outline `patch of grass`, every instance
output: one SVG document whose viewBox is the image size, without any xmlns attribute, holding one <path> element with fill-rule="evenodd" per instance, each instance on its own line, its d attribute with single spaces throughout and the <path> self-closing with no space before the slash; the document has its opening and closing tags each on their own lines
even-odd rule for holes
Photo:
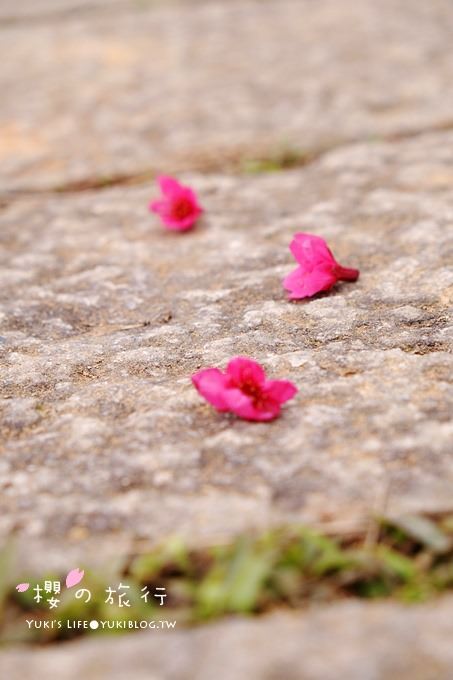
<svg viewBox="0 0 453 680">
<path fill-rule="evenodd" d="M 371 546 L 364 535 L 352 537 L 330 537 L 303 527 L 284 527 L 259 534 L 240 536 L 229 544 L 194 550 L 174 539 L 149 553 L 135 556 L 108 576 L 87 572 L 81 586 L 91 591 L 90 603 L 75 598 L 75 590 L 64 590 L 59 607 L 51 610 L 35 603 L 32 590 L 17 594 L 10 576 L 2 575 L 3 586 L 0 625 L 1 640 L 42 643 L 65 639 L 83 634 L 100 634 L 103 630 L 71 629 L 62 624 L 69 620 L 148 620 L 157 617 L 176 620 L 185 625 L 203 622 L 229 614 L 257 615 L 277 607 L 299 608 L 311 603 L 346 598 L 372 599 L 393 597 L 406 602 L 418 602 L 453 588 L 453 514 L 433 518 L 416 516 L 379 520 L 374 542 Z M 106 603 L 106 588 L 117 588 L 120 582 L 127 587 L 131 606 L 122 608 Z M 167 589 L 165 605 L 161 607 L 151 596 L 147 603 L 140 596 L 144 587 L 151 591 L 158 587 Z M 42 621 L 58 621 L 51 628 L 27 629 L 26 618 Z M 39 580 L 55 580 L 55 574 Z"/>
<path fill-rule="evenodd" d="M 277 151 L 269 156 L 244 159 L 240 164 L 239 171 L 248 174 L 257 174 L 273 172 L 277 172 L 281 170 L 289 169 L 306 164 L 319 155 L 315 152 L 305 151 L 293 149 L 288 147 Z"/>
</svg>

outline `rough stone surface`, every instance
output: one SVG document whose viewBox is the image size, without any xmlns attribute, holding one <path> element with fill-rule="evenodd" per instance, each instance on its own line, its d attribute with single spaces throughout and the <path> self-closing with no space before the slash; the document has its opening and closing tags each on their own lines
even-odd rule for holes
<svg viewBox="0 0 453 680">
<path fill-rule="evenodd" d="M 103 11 L 96 11 L 82 0 L 77 4 L 68 0 L 64 7 L 82 8 L 65 14 L 65 20 L 53 20 L 50 9 L 43 22 L 5 22 L 1 35 L 4 58 L 0 66 L 0 89 L 4 94 L 0 116 L 0 161 L 3 169 L 2 192 L 52 187 L 93 179 L 107 181 L 118 175 L 182 167 L 220 167 L 229 158 L 278 153 L 286 148 L 301 154 L 348 140 L 412 133 L 428 127 L 453 126 L 453 63 L 450 50 L 453 27 L 453 8 L 450 0 L 412 0 L 363 0 L 301 0 L 161 3 L 133 2 L 116 7 L 114 0 L 96 1 Z M 51 8 L 56 2 L 23 3 L 35 17 L 41 7 Z"/>
<path fill-rule="evenodd" d="M 66 644 L 57 648 L 34 651 L 19 649 L 4 653 L 0 660 L 1 676 L 13 680 L 43 680 L 48 677 L 57 677 L 61 680 L 121 680 L 125 677 L 141 680 L 282 680 L 395 680 L 451 680 L 453 672 L 453 600 L 449 598 L 421 606 L 406 607 L 396 604 L 342 603 L 294 614 L 277 613 L 258 619 L 233 619 L 191 630 L 154 631 L 115 639 L 92 640 Z"/>
<path fill-rule="evenodd" d="M 186 178 L 200 192 L 207 216 L 193 234 L 166 234 L 146 211 L 151 186 L 16 201 L 2 211 L 0 230 L 1 390 L 0 527 L 2 536 L 16 535 L 25 547 L 26 558 L 66 564 L 69 555 L 87 561 L 130 548 L 135 539 L 151 543 L 175 531 L 193 540 L 218 540 L 247 527 L 292 520 L 320 523 L 358 521 L 374 509 L 398 512 L 441 509 L 451 504 L 453 488 L 452 435 L 452 308 L 453 134 L 440 133 L 397 143 L 356 145 L 332 152 L 304 169 L 245 178 L 195 175 Z M 201 366 L 223 366 L 233 354 L 249 355 L 264 363 L 271 376 L 292 378 L 300 388 L 299 396 L 285 408 L 283 418 L 270 424 L 251 424 L 218 414 L 200 399 L 190 383 L 190 375 Z M 297 229 L 323 234 L 342 263 L 360 268 L 362 275 L 356 284 L 341 284 L 334 292 L 306 302 L 288 303 L 280 279 L 294 266 L 287 245 Z"/>
</svg>

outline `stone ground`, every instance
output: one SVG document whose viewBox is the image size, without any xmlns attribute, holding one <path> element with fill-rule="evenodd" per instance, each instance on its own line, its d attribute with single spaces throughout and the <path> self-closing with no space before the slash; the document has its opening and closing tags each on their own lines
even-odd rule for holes
<svg viewBox="0 0 453 680">
<path fill-rule="evenodd" d="M 0 160 L 4 169 L 3 192 L 70 185 L 87 179 L 108 180 L 121 176 L 178 167 L 223 169 L 225 158 L 272 152 L 287 146 L 304 154 L 352 140 L 419 133 L 423 129 L 453 127 L 452 57 L 449 49 L 453 27 L 453 14 L 449 0 L 361 0 L 240 0 L 218 1 L 101 0 L 0 0 L 4 59 L 0 67 L 0 88 L 4 93 L 0 115 Z"/>
<path fill-rule="evenodd" d="M 342 677 L 351 680 L 374 680 L 382 678 L 405 678 L 413 680 L 451 680 L 453 663 L 453 649 L 451 643 L 453 632 L 452 608 L 453 600 L 450 596 L 442 602 L 408 608 L 395 604 L 344 602 L 298 614 L 275 613 L 263 619 L 231 619 L 191 630 L 149 634 L 140 633 L 120 638 L 68 643 L 62 647 L 39 650 L 32 654 L 17 649 L 3 656 L 3 677 L 12 679 L 57 677 L 62 680 L 107 678 L 111 680 L 123 680 L 127 669 L 133 669 L 128 676 L 136 680 L 179 680 L 183 678 L 202 680 L 301 680 L 337 680 Z M 42 675 L 35 675 L 38 667 Z"/>
<path fill-rule="evenodd" d="M 176 532 L 195 544 L 226 540 L 241 530 L 292 521 L 341 530 L 363 524 L 373 510 L 397 513 L 452 509 L 453 183 L 452 5 L 446 0 L 412 1 L 292 0 L 148 2 L 45 0 L 15 4 L 0 0 L 0 31 L 7 59 L 1 62 L 0 158 L 4 172 L 0 198 L 0 536 L 5 542 L 14 537 L 20 569 L 35 571 L 105 563 Z M 110 678 L 127 671 L 133 678 L 231 678 L 452 678 L 452 599 L 407 610 L 397 604 L 340 603 L 301 614 L 278 614 L 255 620 L 230 620 L 195 630 L 131 636 L 117 641 L 85 641 L 39 652 L 5 651 L 6 678 L 33 677 L 57 663 L 60 677 Z M 289 377 L 301 388 L 298 396 L 273 424 L 249 424 L 216 414 L 193 390 L 189 377 L 200 366 L 223 365 L 236 353 L 255 357 L 276 377 Z M 280 279 L 295 266 L 286 245 L 300 229 L 325 236 L 341 263 L 361 269 L 359 281 L 307 302 L 288 303 Z M 164 233 L 145 209 L 155 191 L 152 176 L 161 171 L 177 171 L 198 190 L 207 213 L 196 232 L 180 236 Z M 255 159 L 291 153 L 299 167 L 266 174 L 241 172 Z"/>
</svg>

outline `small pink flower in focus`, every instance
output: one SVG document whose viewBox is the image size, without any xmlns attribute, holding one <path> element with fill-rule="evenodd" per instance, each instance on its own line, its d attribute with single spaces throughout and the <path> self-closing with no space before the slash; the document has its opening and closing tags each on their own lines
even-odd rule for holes
<svg viewBox="0 0 453 680">
<path fill-rule="evenodd" d="M 163 195 L 161 200 L 151 202 L 149 206 L 150 211 L 157 213 L 168 230 L 185 231 L 192 227 L 202 212 L 202 209 L 198 202 L 195 192 L 189 187 L 182 185 L 175 178 L 164 176 L 158 177 L 158 182 Z"/>
<path fill-rule="evenodd" d="M 246 420 L 257 421 L 269 421 L 279 416 L 282 404 L 294 397 L 298 390 L 294 384 L 285 380 L 268 380 L 262 367 L 254 361 L 245 357 L 235 357 L 229 362 L 225 372 L 212 368 L 201 370 L 192 376 L 192 382 L 201 395 L 220 412 L 231 412 Z"/>
<path fill-rule="evenodd" d="M 67 574 L 66 579 L 66 584 L 67 588 L 70 588 L 76 585 L 83 579 L 84 575 L 84 571 L 77 568 L 73 569 Z"/>
<path fill-rule="evenodd" d="M 360 272 L 356 269 L 342 267 L 335 259 L 323 238 L 307 233 L 296 233 L 289 247 L 299 266 L 283 279 L 283 285 L 290 293 L 289 299 L 299 299 L 312 296 L 319 292 L 330 290 L 339 280 L 346 281 L 357 281 Z"/>
</svg>

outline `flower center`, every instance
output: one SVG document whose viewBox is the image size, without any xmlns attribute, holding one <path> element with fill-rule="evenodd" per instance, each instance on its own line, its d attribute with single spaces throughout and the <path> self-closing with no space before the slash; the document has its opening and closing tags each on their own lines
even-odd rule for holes
<svg viewBox="0 0 453 680">
<path fill-rule="evenodd" d="M 261 386 L 251 381 L 243 381 L 240 385 L 240 389 L 245 395 L 250 397 L 256 407 L 262 406 L 264 401 Z"/>
<path fill-rule="evenodd" d="M 180 220 L 184 219 L 189 216 L 192 212 L 192 203 L 186 198 L 180 198 L 173 202 L 171 211 L 174 218 Z"/>
</svg>

